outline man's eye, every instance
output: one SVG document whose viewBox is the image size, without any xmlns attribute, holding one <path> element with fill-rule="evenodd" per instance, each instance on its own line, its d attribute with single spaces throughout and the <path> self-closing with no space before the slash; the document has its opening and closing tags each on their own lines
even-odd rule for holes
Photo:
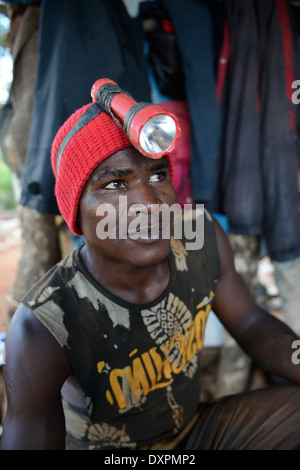
<svg viewBox="0 0 300 470">
<path fill-rule="evenodd" d="M 150 178 L 150 182 L 157 182 L 164 181 L 166 179 L 167 171 L 161 171 L 154 173 Z"/>
<path fill-rule="evenodd" d="M 120 189 L 126 186 L 124 184 L 121 180 L 115 180 L 108 183 L 103 187 L 106 189 Z"/>
</svg>

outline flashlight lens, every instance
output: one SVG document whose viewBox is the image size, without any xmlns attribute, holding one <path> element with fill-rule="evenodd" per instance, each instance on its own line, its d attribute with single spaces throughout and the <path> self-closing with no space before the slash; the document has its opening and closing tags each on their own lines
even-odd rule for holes
<svg viewBox="0 0 300 470">
<path fill-rule="evenodd" d="M 144 126 L 140 134 L 140 145 L 144 151 L 150 154 L 157 154 L 166 151 L 172 144 L 175 138 L 176 134 L 176 124 L 174 120 L 170 116 L 166 115 L 157 115 L 148 120 Z"/>
</svg>

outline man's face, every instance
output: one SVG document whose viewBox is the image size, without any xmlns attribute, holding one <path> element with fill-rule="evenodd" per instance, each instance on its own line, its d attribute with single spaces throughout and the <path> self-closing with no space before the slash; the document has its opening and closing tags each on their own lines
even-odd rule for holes
<svg viewBox="0 0 300 470">
<path fill-rule="evenodd" d="M 88 249 L 92 251 L 94 256 L 99 256 L 99 259 L 129 264 L 132 266 L 141 267 L 151 266 L 164 260 L 168 255 L 170 247 L 170 239 L 164 231 L 162 235 L 162 217 L 157 215 L 157 210 L 162 204 L 172 206 L 175 202 L 176 198 L 174 189 L 170 179 L 167 161 L 163 158 L 156 160 L 142 156 L 135 148 L 129 148 L 117 152 L 105 160 L 94 170 L 83 191 L 80 202 L 78 223 L 81 228 Z"/>
</svg>

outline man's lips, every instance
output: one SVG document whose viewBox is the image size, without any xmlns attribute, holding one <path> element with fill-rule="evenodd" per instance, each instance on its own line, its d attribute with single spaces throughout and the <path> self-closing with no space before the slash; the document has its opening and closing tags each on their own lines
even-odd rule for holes
<svg viewBox="0 0 300 470">
<path fill-rule="evenodd" d="M 159 238 L 162 231 L 162 224 L 158 223 L 160 224 L 148 225 L 140 227 L 138 225 L 136 228 L 132 230 L 128 230 L 128 235 L 130 238 L 141 239 L 146 239 L 150 238 L 153 239 L 157 239 Z"/>
</svg>

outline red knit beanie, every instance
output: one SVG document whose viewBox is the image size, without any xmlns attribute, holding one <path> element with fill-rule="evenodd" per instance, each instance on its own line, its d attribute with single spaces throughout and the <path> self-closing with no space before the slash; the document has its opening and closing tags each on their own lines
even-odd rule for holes
<svg viewBox="0 0 300 470">
<path fill-rule="evenodd" d="M 113 118 L 103 111 L 95 110 L 96 104 L 92 103 L 84 106 L 71 115 L 58 131 L 53 142 L 51 154 L 52 167 L 56 178 L 55 193 L 59 209 L 62 215 L 70 229 L 75 235 L 82 235 L 82 233 L 77 225 L 77 216 L 79 201 L 85 184 L 96 167 L 101 162 L 118 151 L 132 146 L 123 129 L 114 122 Z M 166 155 L 170 168 L 170 174 L 172 178 L 172 162 L 170 156 Z"/>
</svg>

